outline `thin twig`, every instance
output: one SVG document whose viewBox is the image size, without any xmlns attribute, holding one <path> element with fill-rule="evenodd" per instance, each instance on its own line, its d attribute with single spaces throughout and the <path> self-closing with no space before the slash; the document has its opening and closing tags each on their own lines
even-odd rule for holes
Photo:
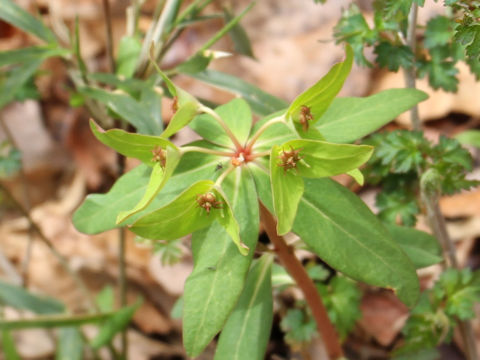
<svg viewBox="0 0 480 360">
<path fill-rule="evenodd" d="M 126 233 L 125 228 L 119 228 L 119 248 L 118 252 L 119 258 L 119 278 L 118 283 L 120 295 L 120 304 L 122 308 L 127 306 L 127 289 L 126 266 Z M 127 359 L 128 349 L 127 327 L 121 332 L 121 359 Z"/>
<path fill-rule="evenodd" d="M 79 275 L 69 266 L 67 258 L 60 254 L 55 247 L 52 242 L 43 232 L 40 228 L 31 217 L 28 211 L 24 208 L 22 204 L 18 202 L 4 185 L 0 183 L 0 190 L 5 194 L 28 221 L 41 240 L 47 247 L 56 258 L 61 265 L 69 275 L 70 275 L 84 295 L 88 302 L 90 310 L 99 311 L 92 296 L 87 287 Z"/>
<path fill-rule="evenodd" d="M 446 262 L 450 267 L 459 269 L 459 265 L 456 256 L 455 246 L 448 233 L 445 220 L 441 212 L 439 205 L 439 195 L 425 189 L 421 188 L 421 199 L 424 204 L 431 229 L 441 245 Z M 465 354 L 468 360 L 478 360 L 478 355 L 472 326 L 470 321 L 457 319 L 457 325 L 458 325 L 462 336 L 465 349 Z M 416 33 L 418 6 L 415 2 L 411 8 L 409 15 L 406 42 L 414 54 L 416 49 Z M 416 89 L 416 73 L 415 68 L 413 65 L 410 69 L 406 69 L 405 74 L 406 88 Z M 418 110 L 418 106 L 414 106 L 410 112 L 412 126 L 415 131 L 421 131 L 421 126 Z M 420 179 L 422 175 L 422 170 L 418 168 L 418 175 Z"/>
<path fill-rule="evenodd" d="M 343 353 L 337 332 L 330 320 L 328 314 L 320 296 L 313 282 L 309 277 L 306 271 L 294 254 L 292 248 L 288 246 L 283 238 L 276 233 L 276 221 L 267 208 L 260 202 L 260 209 L 261 221 L 270 240 L 273 244 L 277 255 L 303 293 L 315 319 L 320 334 L 324 342 L 328 353 L 331 360 L 339 359 L 343 357 Z"/>
<path fill-rule="evenodd" d="M 115 64 L 113 46 L 113 38 L 112 23 L 110 7 L 109 0 L 102 0 L 104 16 L 106 31 L 106 48 L 111 72 L 115 74 Z"/>
</svg>

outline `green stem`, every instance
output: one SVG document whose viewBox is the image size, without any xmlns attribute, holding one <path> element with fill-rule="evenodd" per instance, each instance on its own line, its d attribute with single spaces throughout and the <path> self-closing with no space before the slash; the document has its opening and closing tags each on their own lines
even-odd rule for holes
<svg viewBox="0 0 480 360">
<path fill-rule="evenodd" d="M 215 111 L 208 107 L 203 105 L 200 105 L 200 109 L 199 110 L 203 112 L 212 116 L 221 126 L 232 141 L 237 150 L 242 149 L 243 147 L 233 133 L 228 126 L 224 121 Z"/>
<path fill-rule="evenodd" d="M 122 308 L 127 306 L 127 289 L 126 266 L 126 233 L 125 228 L 119 228 L 119 278 L 118 283 L 120 295 L 120 304 Z M 126 327 L 121 334 L 121 359 L 127 359 L 128 351 L 128 331 Z"/>
<path fill-rule="evenodd" d="M 187 146 L 180 148 L 180 150 L 182 155 L 188 152 L 199 152 L 207 154 L 222 156 L 227 157 L 233 157 L 235 154 L 232 152 L 228 152 L 210 149 L 205 148 L 196 146 Z"/>
<path fill-rule="evenodd" d="M 232 165 L 227 169 L 227 170 L 223 172 L 215 182 L 214 186 L 219 187 L 224 180 L 236 167 Z"/>
<path fill-rule="evenodd" d="M 261 135 L 271 126 L 278 123 L 285 123 L 285 119 L 284 115 L 280 115 L 282 116 L 276 117 L 268 121 L 260 127 L 250 140 L 245 149 L 251 151 L 253 147 L 256 142 Z"/>
</svg>

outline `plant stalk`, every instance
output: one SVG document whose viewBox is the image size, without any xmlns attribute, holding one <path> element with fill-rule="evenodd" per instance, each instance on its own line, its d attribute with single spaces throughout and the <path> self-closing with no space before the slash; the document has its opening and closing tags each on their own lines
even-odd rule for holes
<svg viewBox="0 0 480 360">
<path fill-rule="evenodd" d="M 232 141 L 237 150 L 243 148 L 243 147 L 238 140 L 231 130 L 221 117 L 212 109 L 206 106 L 200 106 L 199 110 L 203 112 L 212 116 L 221 126 Z"/>
<path fill-rule="evenodd" d="M 113 36 L 112 25 L 111 12 L 110 7 L 109 0 L 102 0 L 104 16 L 105 21 L 106 39 L 106 49 L 110 68 L 110 72 L 115 73 L 115 64 L 113 46 Z"/>
<path fill-rule="evenodd" d="M 317 324 L 318 330 L 325 344 L 330 359 L 335 360 L 340 359 L 344 356 L 337 332 L 330 320 L 328 314 L 320 296 L 313 282 L 309 277 L 303 266 L 294 254 L 293 249 L 287 245 L 283 237 L 279 236 L 276 231 L 276 221 L 273 216 L 263 204 L 259 201 L 261 221 L 270 240 L 273 244 L 276 252 L 280 260 L 303 293 L 306 301 L 310 308 Z"/>
<path fill-rule="evenodd" d="M 441 244 L 446 262 L 450 267 L 459 269 L 459 264 L 457 260 L 455 246 L 448 233 L 445 220 L 439 206 L 438 195 L 421 188 L 421 199 L 424 204 L 431 229 L 435 236 Z M 457 323 L 464 343 L 465 354 L 468 360 L 479 360 L 473 329 L 470 321 L 457 319 Z M 416 49 L 416 30 L 417 22 L 418 4 L 413 3 L 409 15 L 406 42 L 414 54 Z M 405 71 L 406 88 L 416 89 L 416 74 L 415 67 L 413 66 Z M 419 117 L 418 107 L 416 104 L 410 112 L 412 126 L 415 131 L 421 131 L 421 125 Z M 422 175 L 422 172 L 420 168 L 417 173 L 420 179 Z"/>
</svg>

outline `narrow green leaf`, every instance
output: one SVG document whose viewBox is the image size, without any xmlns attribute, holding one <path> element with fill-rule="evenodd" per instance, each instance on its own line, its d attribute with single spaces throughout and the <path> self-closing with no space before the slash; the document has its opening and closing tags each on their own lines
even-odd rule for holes
<svg viewBox="0 0 480 360">
<path fill-rule="evenodd" d="M 292 230 L 298 234 L 317 255 L 334 268 L 354 279 L 378 286 L 392 289 L 407 306 L 412 307 L 418 299 L 419 293 L 419 282 L 413 265 L 407 256 L 393 240 L 388 232 L 382 225 L 377 218 L 361 200 L 347 189 L 330 179 L 306 179 L 304 195 L 299 204 L 297 216 Z"/>
<path fill-rule="evenodd" d="M 34 46 L 25 48 L 12 50 L 8 51 L 0 51 L 0 67 L 13 64 L 28 62 L 32 61 L 32 59 L 46 59 L 50 57 L 57 56 L 65 56 L 69 54 L 69 50 L 61 48 L 54 46 Z"/>
<path fill-rule="evenodd" d="M 364 145 L 335 144 L 322 141 L 304 140 L 291 140 L 282 145 L 281 148 L 285 152 L 293 150 L 299 151 L 299 155 L 301 159 L 296 165 L 296 170 L 299 175 L 303 177 L 311 178 L 328 177 L 348 172 L 357 168 L 366 162 L 371 156 L 373 152 L 373 147 Z"/>
<path fill-rule="evenodd" d="M 117 223 L 120 223 L 124 221 L 128 218 L 146 208 L 153 200 L 168 180 L 173 172 L 179 161 L 179 154 L 178 152 L 167 149 L 167 162 L 164 169 L 161 164 L 158 163 L 154 165 L 147 188 L 142 198 L 133 209 L 126 211 L 122 211 L 118 214 Z"/>
<path fill-rule="evenodd" d="M 362 173 L 359 169 L 355 169 L 347 172 L 346 173 L 350 176 L 361 186 L 363 186 L 364 182 L 364 177 Z"/>
<path fill-rule="evenodd" d="M 245 276 L 247 272 L 254 252 L 250 251 L 248 256 L 241 255 L 225 230 L 216 222 L 211 226 L 193 234 L 192 241 L 192 249 L 194 260 L 194 270 L 187 280 L 185 285 L 183 319 L 183 335 L 184 345 L 189 355 L 194 357 L 201 353 L 205 347 L 222 328 L 235 305 L 244 286 Z M 241 238 L 250 249 L 255 249 L 258 236 L 259 217 L 257 197 L 253 180 L 248 170 L 239 167 L 224 180 L 222 187 L 233 210 L 234 215 L 239 221 Z"/>
<path fill-rule="evenodd" d="M 174 144 L 169 141 L 156 136 L 152 136 L 130 133 L 120 129 L 104 130 L 91 119 L 90 124 L 91 129 L 97 139 L 121 154 L 125 156 L 139 159 L 144 163 L 150 166 L 154 166 L 157 162 L 153 159 L 155 150 L 159 147 L 163 149 L 171 149 L 172 154 L 179 153 L 178 149 Z"/>
<path fill-rule="evenodd" d="M 214 360 L 260 360 L 264 359 L 267 345 L 269 340 L 273 317 L 273 306 L 271 276 L 271 267 L 273 260 L 272 255 L 264 255 L 252 267 L 247 277 L 244 289 L 235 308 L 230 315 L 224 327 L 220 336 Z"/>
<path fill-rule="evenodd" d="M 223 120 L 235 135 L 241 144 L 245 144 L 249 136 L 252 122 L 252 115 L 247 102 L 240 98 L 229 102 L 216 108 L 215 111 Z M 191 128 L 205 139 L 215 144 L 231 148 L 233 146 L 232 141 L 218 122 L 209 114 L 201 114 L 194 119 L 190 124 Z"/>
<path fill-rule="evenodd" d="M 213 188 L 214 184 L 212 180 L 204 180 L 196 183 L 183 192 L 174 200 L 165 206 L 138 219 L 130 228 L 132 232 L 143 237 L 154 240 L 174 240 L 198 230 L 207 227 L 222 214 L 221 204 L 213 205 L 211 209 L 207 210 L 199 205 L 199 197 L 205 194 L 211 193 L 216 200 L 214 201 L 221 201 L 218 192 Z"/>
<path fill-rule="evenodd" d="M 414 89 L 389 89 L 365 98 L 338 98 L 334 99 L 331 105 L 314 126 L 320 131 L 327 141 L 338 143 L 349 143 L 361 138 L 375 131 L 418 103 L 425 100 L 428 96 L 424 92 Z"/>
<path fill-rule="evenodd" d="M 194 74 L 202 71 L 206 69 L 210 63 L 213 58 L 213 55 L 207 56 L 204 51 L 203 53 L 197 53 L 185 61 L 178 65 L 175 69 L 175 71 L 186 74 Z"/>
<path fill-rule="evenodd" d="M 344 82 L 350 71 L 353 60 L 353 52 L 350 46 L 346 45 L 346 57 L 345 61 L 334 65 L 330 71 L 320 80 L 315 84 L 297 97 L 290 106 L 287 111 L 287 119 L 291 119 L 296 124 L 300 124 L 300 119 L 302 107 L 307 107 L 312 117 L 310 124 L 314 124 L 327 109 L 342 87 Z"/>
<path fill-rule="evenodd" d="M 29 292 L 22 287 L 10 284 L 1 280 L 0 281 L 0 303 L 19 309 L 29 310 L 37 314 L 48 314 L 61 313 L 65 311 L 65 307 L 62 303 L 55 299 L 50 297 L 36 295 Z"/>
<path fill-rule="evenodd" d="M 198 107 L 197 103 L 191 102 L 187 102 L 177 110 L 168 125 L 164 132 L 161 134 L 162 138 L 167 138 L 173 135 L 192 121 L 197 113 Z"/>
<path fill-rule="evenodd" d="M 109 317 L 101 327 L 98 334 L 91 340 L 90 344 L 92 348 L 97 349 L 109 343 L 117 333 L 123 330 L 128 324 L 136 311 L 142 304 L 142 300 L 140 298 L 136 303 L 130 306 L 122 308 Z"/>
<path fill-rule="evenodd" d="M 1 335 L 2 335 L 2 350 L 5 357 L 5 360 L 21 360 L 16 348 L 15 342 L 11 333 L 11 332 L 4 330 Z"/>
<path fill-rule="evenodd" d="M 246 100 L 252 108 L 254 112 L 262 116 L 266 116 L 274 112 L 288 108 L 288 103 L 276 97 L 265 92 L 257 87 L 229 74 L 212 70 L 206 70 L 202 72 L 194 74 L 190 74 L 191 77 L 211 85 L 217 88 L 229 91 Z"/>
<path fill-rule="evenodd" d="M 298 175 L 293 169 L 289 170 L 283 167 L 279 166 L 279 161 L 280 153 L 284 150 L 279 146 L 273 146 L 271 151 L 270 160 L 270 171 L 273 200 L 274 212 L 277 217 L 277 232 L 279 235 L 283 235 L 290 231 L 296 215 L 299 202 L 304 190 L 304 183 L 303 178 Z"/>
<path fill-rule="evenodd" d="M 385 224 L 385 226 L 390 233 L 393 239 L 407 255 L 415 266 L 418 269 L 439 263 L 443 261 L 442 254 L 442 250 L 436 238 L 431 235 L 413 228 L 405 227 L 392 224 Z"/>
<path fill-rule="evenodd" d="M 73 223 L 79 231 L 89 234 L 94 234 L 112 229 L 117 227 L 116 219 L 119 212 L 131 209 L 140 201 L 146 190 L 150 177 L 151 169 L 145 165 L 140 165 L 118 179 L 107 194 L 89 194 L 83 204 L 78 208 L 73 217 Z M 155 209 L 173 200 L 182 191 L 198 180 L 213 178 L 216 174 L 215 169 L 218 163 L 218 156 L 203 154 L 195 152 L 190 152 L 183 155 L 179 164 L 176 169 L 174 174 L 162 190 L 162 195 L 155 198 L 145 211 Z M 142 214 L 136 214 L 126 221 L 126 224 L 130 224 Z M 204 142 L 196 142 L 191 145 L 204 145 Z"/>
<path fill-rule="evenodd" d="M 229 34 L 232 39 L 234 44 L 234 48 L 235 52 L 249 57 L 254 58 L 254 56 L 251 44 L 247 34 L 245 30 L 238 22 L 229 32 Z M 227 21 L 231 21 L 235 16 L 226 8 L 224 8 L 224 16 Z"/>
<path fill-rule="evenodd" d="M 136 66 L 141 50 L 142 45 L 140 40 L 134 36 L 124 36 L 120 41 L 118 49 L 116 74 L 122 76 L 126 78 L 131 78 L 135 72 Z"/>
<path fill-rule="evenodd" d="M 36 59 L 26 62 L 20 65 L 7 73 L 6 79 L 1 83 L 0 92 L 0 109 L 12 101 L 17 93 L 34 74 L 43 61 L 43 59 L 36 58 Z"/>
<path fill-rule="evenodd" d="M 54 35 L 43 23 L 19 6 L 10 0 L 0 0 L 0 19 L 14 26 L 34 35 L 48 43 L 56 42 L 56 39 Z"/>
<path fill-rule="evenodd" d="M 57 350 L 55 360 L 83 360 L 83 341 L 82 336 L 78 328 L 74 327 L 68 327 L 60 329 L 59 334 Z"/>
<path fill-rule="evenodd" d="M 474 146 L 480 148 L 480 130 L 469 130 L 460 133 L 455 136 L 455 137 L 461 144 Z"/>
<path fill-rule="evenodd" d="M 78 315 L 63 314 L 61 315 L 41 315 L 31 319 L 11 320 L 0 320 L 0 330 L 14 330 L 38 328 L 45 328 L 68 327 L 99 323 L 106 320 L 116 313 L 96 313 L 98 314 Z"/>
<path fill-rule="evenodd" d="M 114 291 L 112 286 L 108 285 L 102 289 L 100 293 L 96 295 L 95 300 L 96 303 L 98 307 L 101 312 L 106 312 L 113 311 L 114 309 L 115 296 Z"/>
<path fill-rule="evenodd" d="M 224 26 L 201 47 L 199 51 L 200 52 L 209 48 L 235 27 L 239 22 L 242 18 L 242 17 L 248 13 L 255 4 L 255 2 L 252 2 L 238 15 L 232 19 Z"/>
<path fill-rule="evenodd" d="M 119 117 L 132 125 L 141 133 L 149 135 L 157 135 L 161 133 L 162 129 L 161 125 L 156 122 L 144 108 L 141 104 L 128 94 L 111 92 L 98 88 L 86 87 L 79 90 L 82 95 L 90 97 L 105 104 L 112 111 Z"/>
</svg>

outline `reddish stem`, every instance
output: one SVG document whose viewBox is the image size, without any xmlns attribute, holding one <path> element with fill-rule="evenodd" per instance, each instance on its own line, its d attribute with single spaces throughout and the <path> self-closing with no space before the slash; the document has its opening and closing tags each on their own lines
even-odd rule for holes
<svg viewBox="0 0 480 360">
<path fill-rule="evenodd" d="M 343 357 L 343 353 L 337 332 L 329 318 L 326 309 L 318 292 L 313 282 L 309 277 L 306 271 L 294 254 L 293 249 L 287 245 L 283 237 L 279 236 L 276 231 L 276 221 L 267 208 L 260 202 L 260 211 L 261 219 L 268 237 L 275 247 L 275 251 L 282 263 L 293 278 L 303 293 L 306 301 L 310 308 L 317 324 L 318 330 L 325 344 L 330 359 L 335 360 Z"/>
</svg>

